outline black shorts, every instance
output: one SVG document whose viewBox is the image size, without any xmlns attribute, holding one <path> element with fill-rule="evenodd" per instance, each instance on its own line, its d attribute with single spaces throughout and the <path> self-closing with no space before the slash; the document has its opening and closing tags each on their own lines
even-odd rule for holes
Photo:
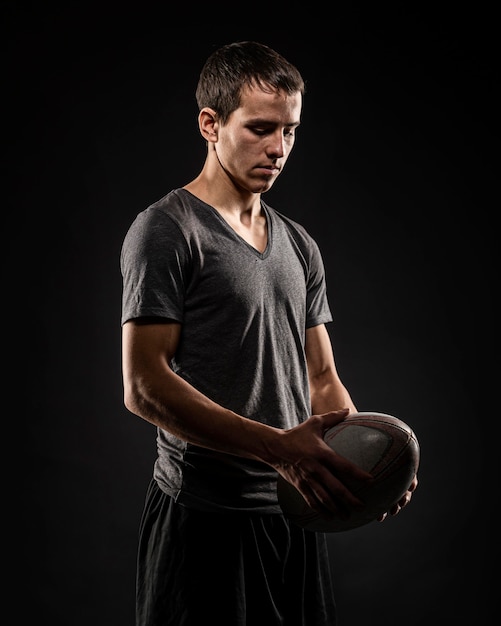
<svg viewBox="0 0 501 626">
<path fill-rule="evenodd" d="M 337 622 L 326 538 L 324 534 L 306 531 L 286 520 L 282 515 L 234 514 L 207 513 L 187 508 L 176 503 L 159 488 L 153 479 L 149 487 L 140 526 L 137 573 L 136 626 L 204 626 L 211 623 L 220 626 L 334 626 Z"/>
</svg>

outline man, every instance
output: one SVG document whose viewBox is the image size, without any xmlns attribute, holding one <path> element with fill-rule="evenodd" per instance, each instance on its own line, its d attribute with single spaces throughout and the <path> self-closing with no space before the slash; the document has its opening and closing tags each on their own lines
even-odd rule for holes
<svg viewBox="0 0 501 626">
<path fill-rule="evenodd" d="M 196 626 L 210 622 L 223 626 L 317 626 L 337 623 L 325 534 L 301 530 L 282 515 L 275 487 L 278 473 L 297 488 L 310 506 L 326 515 L 347 515 L 362 504 L 344 484 L 351 479 L 370 481 L 371 476 L 332 451 L 323 440 L 324 432 L 357 408 L 339 377 L 325 324 L 331 321 L 321 253 L 303 227 L 267 205 L 262 198 L 283 170 L 293 146 L 301 114 L 304 83 L 299 71 L 271 48 L 255 42 L 237 42 L 216 50 L 204 64 L 197 88 L 199 130 L 208 147 L 202 171 L 189 183 L 172 191 L 137 216 L 124 239 L 121 260 L 123 279 L 123 355 L 124 403 L 129 410 L 157 427 L 157 456 L 140 527 L 137 574 L 137 626 Z M 412 498 L 410 490 L 389 513 L 395 514 Z"/>
</svg>

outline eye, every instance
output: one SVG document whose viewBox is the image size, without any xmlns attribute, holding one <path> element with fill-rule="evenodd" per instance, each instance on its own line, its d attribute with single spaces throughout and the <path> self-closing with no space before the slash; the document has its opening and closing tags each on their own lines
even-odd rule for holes
<svg viewBox="0 0 501 626">
<path fill-rule="evenodd" d="M 274 128 L 275 127 L 264 124 L 261 123 L 257 125 L 249 125 L 248 128 L 251 132 L 258 136 L 265 136 L 270 134 L 274 132 Z"/>
<path fill-rule="evenodd" d="M 274 133 L 277 131 L 277 127 L 273 126 L 261 126 L 248 126 L 249 130 L 254 134 L 258 136 L 266 136 Z M 282 130 L 284 138 L 290 141 L 295 138 L 296 127 L 287 127 Z"/>
</svg>

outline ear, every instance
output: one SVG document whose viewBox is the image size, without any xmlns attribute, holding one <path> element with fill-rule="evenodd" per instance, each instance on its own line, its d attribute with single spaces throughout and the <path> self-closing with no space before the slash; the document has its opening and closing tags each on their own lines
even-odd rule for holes
<svg viewBox="0 0 501 626">
<path fill-rule="evenodd" d="M 198 117 L 199 125 L 199 129 L 202 135 L 206 141 L 215 143 L 217 140 L 217 134 L 218 128 L 217 115 L 215 111 L 208 107 L 204 107 L 200 112 Z"/>
</svg>

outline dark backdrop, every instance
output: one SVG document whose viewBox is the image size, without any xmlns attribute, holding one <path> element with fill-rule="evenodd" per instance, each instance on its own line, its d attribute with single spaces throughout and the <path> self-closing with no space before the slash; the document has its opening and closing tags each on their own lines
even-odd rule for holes
<svg viewBox="0 0 501 626">
<path fill-rule="evenodd" d="M 5 4 L 7 111 L 5 118 L 8 202 L 5 220 L 4 304 L 6 344 L 13 345 L 6 396 L 16 395 L 5 419 L 17 427 L 8 442 L 10 482 L 20 499 L 13 499 L 15 541 L 10 546 L 15 623 L 46 623 L 55 626 L 133 626 L 136 535 L 144 496 L 155 454 L 155 429 L 123 409 L 120 363 L 120 244 L 134 215 L 168 191 L 189 181 L 202 167 L 205 149 L 197 128 L 194 92 L 201 64 L 216 46 L 237 39 L 258 39 L 273 46 L 298 65 L 308 83 L 302 125 L 287 168 L 265 200 L 301 223 L 317 238 L 324 255 L 334 323 L 330 326 L 340 372 L 360 409 L 392 413 L 412 425 L 422 445 L 420 484 L 411 507 L 395 519 L 329 537 L 342 626 L 379 626 L 486 623 L 487 555 L 491 549 L 484 486 L 490 463 L 479 408 L 478 359 L 479 305 L 489 308 L 492 299 L 485 291 L 486 257 L 480 252 L 489 229 L 480 230 L 489 206 L 484 190 L 493 167 L 488 156 L 495 79 L 490 14 L 440 14 L 403 8 L 388 14 L 355 10 L 311 17 L 291 5 L 271 25 L 264 7 L 246 6 L 242 19 L 219 25 L 227 8 L 194 7 L 183 16 L 141 5 L 115 14 L 98 8 L 49 9 Z"/>
</svg>

